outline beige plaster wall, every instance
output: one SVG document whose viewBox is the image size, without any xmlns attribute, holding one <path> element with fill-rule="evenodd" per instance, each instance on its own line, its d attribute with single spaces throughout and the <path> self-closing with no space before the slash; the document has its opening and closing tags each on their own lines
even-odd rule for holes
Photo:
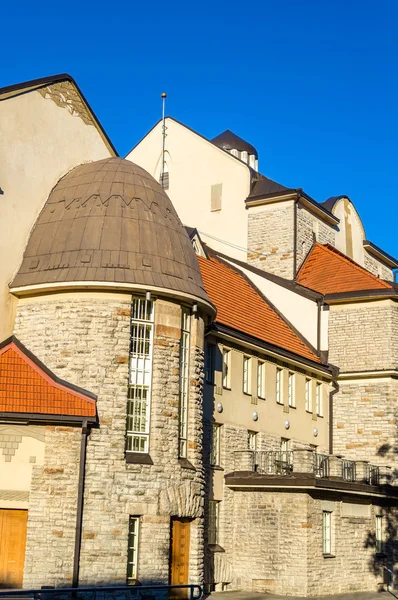
<svg viewBox="0 0 398 600">
<path fill-rule="evenodd" d="M 43 464 L 45 447 L 44 440 L 44 427 L 0 424 L 0 507 L 13 507 L 13 499 L 6 492 L 19 492 L 24 491 L 29 493 L 31 485 L 32 471 L 35 466 Z M 20 508 L 18 494 L 14 497 L 18 504 L 14 506 L 16 508 Z"/>
<path fill-rule="evenodd" d="M 336 248 L 354 260 L 359 264 L 364 266 L 364 254 L 363 241 L 365 238 L 365 232 L 360 218 L 353 204 L 346 198 L 341 198 L 335 205 L 333 209 L 333 214 L 339 218 L 340 220 L 336 234 Z"/>
<path fill-rule="evenodd" d="M 249 193 L 250 183 L 250 173 L 247 167 L 231 155 L 216 147 L 212 143 L 170 118 L 167 118 L 166 158 L 170 181 L 170 186 L 167 192 L 184 224 L 198 229 L 202 238 L 212 247 L 230 255 L 245 260 L 246 252 L 233 248 L 204 235 L 205 233 L 246 249 L 247 241 L 247 214 L 244 201 Z M 160 123 L 125 157 L 144 168 L 158 180 L 161 169 L 162 143 L 162 124 Z M 211 186 L 222 183 L 222 208 L 218 211 L 211 211 Z"/>
<path fill-rule="evenodd" d="M 110 152 L 98 130 L 94 125 L 87 122 L 87 114 L 80 116 L 78 106 L 65 108 L 49 97 L 45 97 L 38 91 L 32 91 L 0 102 L 0 186 L 4 193 L 0 198 L 0 341 L 11 335 L 17 302 L 8 292 L 8 285 L 13 278 L 20 264 L 30 231 L 51 190 L 58 180 L 72 168 L 84 162 L 98 160 L 110 156 Z"/>
</svg>

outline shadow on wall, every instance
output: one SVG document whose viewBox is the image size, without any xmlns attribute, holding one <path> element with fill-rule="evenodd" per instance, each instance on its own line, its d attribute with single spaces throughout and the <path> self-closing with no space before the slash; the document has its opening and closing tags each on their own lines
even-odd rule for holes
<svg viewBox="0 0 398 600">
<path fill-rule="evenodd" d="M 369 562 L 369 570 L 376 576 L 380 578 L 389 589 L 397 589 L 398 585 L 398 504 L 396 499 L 395 506 L 380 503 L 376 518 L 381 519 L 381 533 L 377 531 L 369 531 L 365 540 L 364 547 L 373 550 L 372 557 Z M 378 449 L 377 456 L 382 457 L 388 457 L 396 461 L 398 457 L 398 440 L 394 447 L 389 444 L 384 444 Z M 387 479 L 387 483 L 393 484 L 397 482 L 398 478 L 398 469 L 392 469 Z"/>
</svg>

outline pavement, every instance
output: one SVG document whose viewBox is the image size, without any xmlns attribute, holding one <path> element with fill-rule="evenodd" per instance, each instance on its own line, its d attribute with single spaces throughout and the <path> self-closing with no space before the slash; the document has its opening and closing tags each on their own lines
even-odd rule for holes
<svg viewBox="0 0 398 600">
<path fill-rule="evenodd" d="M 208 600 L 308 600 L 307 598 L 296 596 L 283 596 L 270 593 L 242 592 L 232 592 L 214 592 L 209 595 Z M 343 594 L 316 596 L 311 596 L 310 600 L 391 600 L 398 599 L 398 592 L 394 592 L 381 591 L 379 592 L 363 592 Z"/>
</svg>

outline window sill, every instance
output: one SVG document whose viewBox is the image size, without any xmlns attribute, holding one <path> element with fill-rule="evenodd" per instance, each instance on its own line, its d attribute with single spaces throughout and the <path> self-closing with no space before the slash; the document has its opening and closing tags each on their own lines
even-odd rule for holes
<svg viewBox="0 0 398 600">
<path fill-rule="evenodd" d="M 227 391 L 231 391 L 231 387 L 222 386 L 222 389 Z"/>
<path fill-rule="evenodd" d="M 153 465 L 153 461 L 148 453 L 142 453 L 136 452 L 126 451 L 126 463 L 129 464 L 142 464 Z"/>
<path fill-rule="evenodd" d="M 194 471 L 196 471 L 196 469 L 192 463 L 186 458 L 182 457 L 181 456 L 178 460 L 179 463 L 182 468 L 185 468 Z"/>
<path fill-rule="evenodd" d="M 313 412 L 314 411 L 308 410 L 306 409 L 306 413 L 309 414 L 311 414 L 312 416 Z"/>
<path fill-rule="evenodd" d="M 336 558 L 336 556 L 332 554 L 323 554 L 323 558 L 326 559 L 331 559 Z"/>
<path fill-rule="evenodd" d="M 320 418 L 324 418 L 324 415 L 317 414 L 317 417 Z"/>
<path fill-rule="evenodd" d="M 282 402 L 275 401 L 277 402 L 275 403 L 279 406 L 284 406 L 284 403 Z"/>
<path fill-rule="evenodd" d="M 293 409 L 295 410 L 298 408 L 296 406 L 288 405 L 289 409 Z"/>
<path fill-rule="evenodd" d="M 243 391 L 243 395 L 250 397 L 252 396 L 252 394 L 248 392 Z"/>
<path fill-rule="evenodd" d="M 210 465 L 210 467 L 212 470 L 223 471 L 224 471 L 224 467 L 223 469 L 220 465 Z"/>
<path fill-rule="evenodd" d="M 208 544 L 208 549 L 212 552 L 225 552 L 224 548 L 222 547 L 218 544 Z"/>
<path fill-rule="evenodd" d="M 261 396 L 257 396 L 258 400 L 260 400 L 265 401 L 266 399 L 266 398 Z"/>
</svg>

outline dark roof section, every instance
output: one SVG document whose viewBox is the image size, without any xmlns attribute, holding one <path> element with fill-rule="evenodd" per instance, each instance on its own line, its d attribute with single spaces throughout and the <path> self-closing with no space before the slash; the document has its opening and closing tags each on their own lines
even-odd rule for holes
<svg viewBox="0 0 398 600">
<path fill-rule="evenodd" d="M 161 288 L 190 295 L 209 304 L 202 280 L 196 255 L 188 235 L 167 195 L 155 179 L 146 171 L 128 160 L 117 158 L 108 158 L 76 167 L 60 180 L 53 189 L 30 235 L 21 266 L 12 284 L 13 288 L 28 286 L 82 282 L 105 282 L 108 286 L 113 283 Z"/>
<path fill-rule="evenodd" d="M 327 210 L 332 213 L 335 205 L 339 200 L 346 198 L 352 203 L 351 199 L 346 195 L 339 195 L 337 196 L 333 196 L 327 199 L 325 202 L 321 203 L 321 207 L 322 206 Z"/>
<path fill-rule="evenodd" d="M 227 129 L 223 132 L 211 140 L 213 144 L 227 151 L 234 149 L 240 151 L 245 151 L 249 154 L 254 155 L 258 159 L 258 154 L 256 148 L 235 134 L 231 131 Z"/>
<path fill-rule="evenodd" d="M 69 74 L 64 73 L 19 83 L 1 88 L 0 89 L 0 101 L 3 101 L 18 94 L 30 91 L 56 83 L 67 81 L 71 82 L 75 87 L 92 115 L 98 127 L 115 155 L 118 156 L 118 152 L 102 126 L 95 113 L 76 82 Z M 1 97 L 7 94 L 7 98 L 1 98 Z"/>
<path fill-rule="evenodd" d="M 370 253 L 376 256 L 379 260 L 383 260 L 390 268 L 394 269 L 398 268 L 398 260 L 396 259 L 386 252 L 370 241 L 368 240 L 364 240 L 363 243 L 364 248 Z"/>
<path fill-rule="evenodd" d="M 251 192 L 247 198 L 252 199 L 258 197 L 272 197 L 276 195 L 281 195 L 291 193 L 295 193 L 297 190 L 293 188 L 288 188 L 262 175 L 262 178 L 256 181 Z"/>
</svg>

